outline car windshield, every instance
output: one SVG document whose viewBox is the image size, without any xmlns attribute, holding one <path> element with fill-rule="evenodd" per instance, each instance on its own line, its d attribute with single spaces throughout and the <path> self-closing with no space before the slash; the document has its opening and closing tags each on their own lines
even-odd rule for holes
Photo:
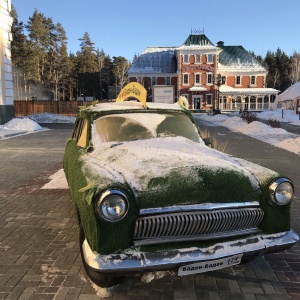
<svg viewBox="0 0 300 300">
<path fill-rule="evenodd" d="M 197 130 L 191 119 L 183 113 L 128 113 L 126 114 L 115 114 L 101 117 L 94 122 L 96 131 L 100 137 L 102 142 L 110 142 L 117 141 L 115 142 L 131 141 L 141 139 L 148 139 L 160 137 L 169 137 L 180 136 L 199 142 L 200 138 Z"/>
</svg>

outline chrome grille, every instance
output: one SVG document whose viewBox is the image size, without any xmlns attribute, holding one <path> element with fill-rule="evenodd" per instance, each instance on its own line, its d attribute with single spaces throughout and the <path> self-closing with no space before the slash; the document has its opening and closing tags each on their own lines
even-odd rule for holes
<svg viewBox="0 0 300 300">
<path fill-rule="evenodd" d="M 134 242 L 136 246 L 142 245 L 155 244 L 180 241 L 203 240 L 214 239 L 249 234 L 259 231 L 257 227 L 263 218 L 264 213 L 260 208 L 256 207 L 247 208 L 223 209 L 208 211 L 193 211 L 173 213 L 162 214 L 151 216 L 145 216 L 138 218 L 135 225 Z"/>
</svg>

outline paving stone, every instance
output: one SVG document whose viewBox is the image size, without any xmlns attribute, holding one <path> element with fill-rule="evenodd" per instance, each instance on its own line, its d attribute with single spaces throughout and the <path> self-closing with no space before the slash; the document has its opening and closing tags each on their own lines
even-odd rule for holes
<svg viewBox="0 0 300 300">
<path fill-rule="evenodd" d="M 0 168 L 5 171 L 0 173 L 0 298 L 13 300 L 20 299 L 32 300 L 51 299 L 60 300 L 64 299 L 96 300 L 100 299 L 87 277 L 83 268 L 80 255 L 78 238 L 79 232 L 68 190 L 43 190 L 39 189 L 48 181 L 49 176 L 62 167 L 62 160 L 65 140 L 71 135 L 71 130 L 60 129 L 60 142 L 56 136 L 57 130 L 47 132 L 43 137 L 31 136 L 29 141 L 27 136 L 20 137 L 19 141 L 9 140 L 1 141 L 1 149 L 13 149 L 15 155 L 14 159 L 0 150 L 3 156 L 0 162 Z M 148 283 L 142 283 L 139 277 L 128 279 L 121 285 L 113 289 L 111 296 L 103 300 L 143 300 L 183 300 L 188 299 L 215 300 L 220 299 L 224 300 L 247 299 L 251 300 L 264 299 L 278 300 L 289 299 L 287 291 L 293 300 L 300 295 L 300 246 L 296 245 L 292 249 L 258 258 L 249 264 L 232 267 L 218 271 L 182 277 L 172 274 Z M 297 220 L 292 220 L 294 228 L 300 228 L 300 204 L 296 203 L 292 212 Z M 47 151 L 35 150 L 35 156 L 30 155 L 24 151 L 16 151 L 22 149 L 39 148 L 40 143 L 48 147 Z M 51 152 L 51 147 L 56 147 L 56 153 Z M 17 157 L 18 166 L 14 165 Z"/>
</svg>

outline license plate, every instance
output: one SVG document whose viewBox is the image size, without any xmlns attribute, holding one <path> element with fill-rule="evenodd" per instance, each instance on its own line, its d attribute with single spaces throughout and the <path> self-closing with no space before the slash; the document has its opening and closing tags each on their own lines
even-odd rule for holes
<svg viewBox="0 0 300 300">
<path fill-rule="evenodd" d="M 234 265 L 238 264 L 241 262 L 242 254 L 238 254 L 240 255 L 236 255 L 225 258 L 214 260 L 196 263 L 180 267 L 178 271 L 178 276 L 182 276 L 192 274 L 201 273 L 211 271 L 228 267 Z"/>
</svg>

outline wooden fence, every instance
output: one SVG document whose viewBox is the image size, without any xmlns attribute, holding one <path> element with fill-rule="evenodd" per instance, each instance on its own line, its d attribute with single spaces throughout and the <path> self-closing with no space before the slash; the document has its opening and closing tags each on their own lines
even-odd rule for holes
<svg viewBox="0 0 300 300">
<path fill-rule="evenodd" d="M 80 106 L 86 106 L 91 105 L 91 102 L 79 101 L 60 101 L 38 100 L 31 100 L 27 101 L 21 100 L 15 100 L 14 103 L 15 112 L 15 116 L 18 117 L 26 116 L 34 114 L 40 114 L 44 113 L 57 114 L 68 116 L 77 116 L 78 111 Z"/>
</svg>

